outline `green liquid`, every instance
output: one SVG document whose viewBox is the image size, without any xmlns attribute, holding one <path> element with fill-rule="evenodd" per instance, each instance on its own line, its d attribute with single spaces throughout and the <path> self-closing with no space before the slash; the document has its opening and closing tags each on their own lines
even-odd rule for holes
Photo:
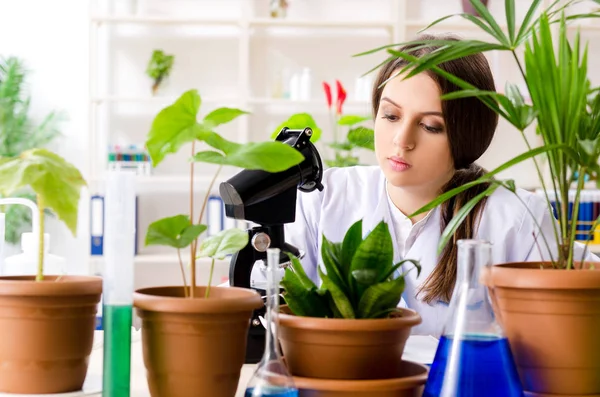
<svg viewBox="0 0 600 397">
<path fill-rule="evenodd" d="M 103 305 L 104 352 L 103 373 L 103 397 L 130 397 L 130 373 L 131 351 L 132 305 Z"/>
</svg>

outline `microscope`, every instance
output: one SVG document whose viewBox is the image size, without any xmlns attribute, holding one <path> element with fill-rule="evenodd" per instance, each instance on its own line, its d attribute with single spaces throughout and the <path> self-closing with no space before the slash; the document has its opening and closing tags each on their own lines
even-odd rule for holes
<svg viewBox="0 0 600 397">
<path fill-rule="evenodd" d="M 248 229 L 249 243 L 231 258 L 229 273 L 229 281 L 231 286 L 255 289 L 263 298 L 267 295 L 265 289 L 251 285 L 251 274 L 256 262 L 266 265 L 267 255 L 267 248 L 277 248 L 281 249 L 280 260 L 280 267 L 285 268 L 289 263 L 288 252 L 300 258 L 302 255 L 298 248 L 286 243 L 284 233 L 284 224 L 295 222 L 297 191 L 308 193 L 316 190 L 323 191 L 322 180 L 323 166 L 319 153 L 310 141 L 312 130 L 308 128 L 294 130 L 284 127 L 274 140 L 280 141 L 300 151 L 305 158 L 300 164 L 281 172 L 273 173 L 260 170 L 243 170 L 226 181 L 220 184 L 219 191 L 224 204 L 227 217 L 251 222 L 254 226 Z M 265 330 L 259 318 L 265 316 L 265 307 L 254 311 L 251 320 L 246 349 L 246 363 L 258 363 L 262 357 L 265 345 Z"/>
</svg>

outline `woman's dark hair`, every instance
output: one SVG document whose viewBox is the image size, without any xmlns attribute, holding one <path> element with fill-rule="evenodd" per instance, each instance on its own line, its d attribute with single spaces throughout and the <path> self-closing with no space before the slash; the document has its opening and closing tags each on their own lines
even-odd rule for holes
<svg viewBox="0 0 600 397">
<path fill-rule="evenodd" d="M 442 111 L 445 122 L 452 157 L 456 171 L 451 179 L 442 189 L 441 194 L 461 185 L 476 180 L 487 172 L 474 162 L 486 151 L 491 142 L 498 123 L 498 115 L 479 99 L 473 97 L 442 101 Z M 425 302 L 430 303 L 439 300 L 449 302 L 455 285 L 457 274 L 457 251 L 456 240 L 473 238 L 478 221 L 485 205 L 485 198 L 477 204 L 454 234 L 453 240 L 446 245 L 435 268 L 419 289 Z M 489 65 L 484 55 L 480 53 L 439 64 L 439 68 L 461 79 L 482 90 L 495 91 L 495 85 Z M 479 184 L 455 196 L 441 205 L 441 230 L 445 229 L 451 219 L 463 205 L 486 189 L 490 184 Z M 408 63 L 403 58 L 396 58 L 382 66 L 375 80 L 372 93 L 372 112 L 375 119 L 379 107 L 383 87 L 377 88 Z M 399 49 L 417 58 L 432 52 L 440 47 L 430 46 L 424 47 L 417 43 L 410 43 Z M 443 95 L 461 89 L 432 71 L 425 71 L 436 82 Z M 420 35 L 417 40 L 461 40 L 450 35 L 441 36 Z"/>
</svg>

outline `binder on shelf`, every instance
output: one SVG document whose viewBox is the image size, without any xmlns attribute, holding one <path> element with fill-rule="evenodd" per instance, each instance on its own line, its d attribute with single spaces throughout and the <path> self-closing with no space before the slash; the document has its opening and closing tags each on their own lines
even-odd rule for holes
<svg viewBox="0 0 600 397">
<path fill-rule="evenodd" d="M 104 229 L 104 197 L 100 195 L 91 195 L 90 212 L 90 226 L 91 248 L 91 255 L 95 256 L 99 256 L 103 255 Z"/>
</svg>

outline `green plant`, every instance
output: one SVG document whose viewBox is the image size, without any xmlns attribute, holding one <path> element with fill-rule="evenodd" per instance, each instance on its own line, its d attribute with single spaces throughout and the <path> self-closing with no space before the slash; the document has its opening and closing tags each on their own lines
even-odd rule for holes
<svg viewBox="0 0 600 397">
<path fill-rule="evenodd" d="M 548 191 L 551 187 L 557 194 L 556 210 L 559 224 L 553 228 L 559 256 L 551 259 L 554 268 L 571 269 L 578 258 L 574 258 L 574 248 L 577 231 L 576 223 L 568 220 L 578 218 L 579 203 L 586 173 L 598 182 L 600 178 L 600 100 L 598 88 L 591 87 L 587 69 L 588 54 L 587 45 L 582 46 L 578 30 L 570 41 L 566 22 L 586 18 L 600 18 L 600 10 L 583 14 L 565 15 L 565 10 L 581 1 L 575 0 L 564 2 L 556 1 L 536 16 L 541 0 L 534 0 L 520 23 L 515 20 L 515 0 L 505 0 L 506 26 L 504 30 L 480 0 L 469 0 L 481 17 L 476 17 L 470 14 L 457 14 L 490 35 L 494 40 L 490 42 L 475 40 L 415 40 L 416 46 L 439 46 L 438 50 L 419 58 L 395 49 L 403 43 L 378 48 L 357 55 L 364 55 L 384 50 L 390 54 L 390 58 L 400 57 L 408 61 L 407 65 L 391 78 L 405 72 L 405 78 L 429 69 L 456 84 L 462 90 L 442 96 L 443 101 L 467 97 L 477 97 L 518 130 L 529 150 L 496 168 L 477 180 L 447 192 L 420 209 L 412 216 L 429 210 L 475 184 L 490 183 L 489 188 L 460 209 L 444 231 L 438 247 L 439 252 L 450 240 L 454 232 L 479 200 L 493 193 L 501 185 L 515 192 L 515 182 L 496 180 L 495 175 L 525 160 L 533 159 L 549 210 L 553 212 L 552 201 Z M 517 86 L 508 82 L 504 93 L 482 91 L 438 67 L 440 63 L 477 53 L 494 50 L 510 52 L 514 59 L 531 97 L 531 103 L 526 103 Z M 523 131 L 536 120 L 536 130 L 544 142 L 541 147 L 533 148 Z M 551 178 L 549 185 L 544 179 L 537 158 L 540 154 L 547 157 Z M 569 188 L 576 190 L 572 214 L 569 209 Z M 432 22 L 429 28 L 454 15 L 450 15 Z M 519 58 L 521 46 L 524 46 L 524 62 Z M 542 244 L 549 250 L 548 240 L 543 236 Z M 558 24 L 557 34 L 552 31 L 552 24 Z M 592 230 L 598 225 L 600 218 L 595 220 Z M 571 185 L 575 178 L 576 186 Z"/>
<path fill-rule="evenodd" d="M 343 167 L 360 165 L 359 159 L 356 155 L 356 150 L 363 149 L 374 151 L 374 133 L 373 129 L 359 124 L 371 120 L 371 117 L 352 115 L 343 115 L 337 120 L 335 128 L 338 126 L 343 126 L 348 128 L 345 140 L 340 142 L 336 141 L 328 145 L 335 150 L 335 158 L 332 160 L 324 160 L 329 167 Z"/>
<path fill-rule="evenodd" d="M 174 55 L 169 55 L 165 54 L 163 50 L 158 49 L 153 51 L 151 58 L 148 63 L 146 73 L 153 80 L 152 91 L 155 95 L 159 87 L 165 78 L 169 76 L 174 62 Z"/>
<path fill-rule="evenodd" d="M 392 238 L 387 224 L 382 221 L 363 239 L 362 220 L 358 220 L 348 229 L 342 242 L 331 242 L 323 235 L 321 253 L 325 273 L 320 266 L 318 272 L 323 284 L 319 289 L 306 274 L 299 260 L 291 254 L 292 269 L 286 268 L 281 284 L 285 291 L 284 297 L 288 306 L 293 313 L 300 316 L 338 318 L 383 318 L 396 311 L 405 287 L 405 273 L 395 276 L 402 265 L 407 262 L 413 263 L 420 275 L 421 267 L 417 261 L 409 259 L 394 264 Z"/>
<path fill-rule="evenodd" d="M 37 148 L 25 151 L 14 157 L 0 157 L 0 193 L 4 196 L 9 196 L 23 187 L 29 187 L 35 192 L 40 218 L 38 261 L 38 268 L 36 276 L 37 281 L 43 281 L 44 247 L 44 212 L 46 208 L 51 209 L 75 236 L 77 228 L 78 207 L 81 189 L 86 183 L 78 169 L 58 155 L 45 149 Z"/>
<path fill-rule="evenodd" d="M 191 144 L 189 214 L 177 215 L 158 220 L 149 225 L 145 240 L 145 245 L 161 245 L 177 248 L 184 284 L 185 296 L 195 297 L 196 269 L 196 259 L 200 257 L 212 258 L 208 285 L 205 296 L 209 296 L 215 259 L 221 259 L 240 250 L 248 244 L 248 236 L 246 232 L 236 228 L 223 231 L 213 236 L 206 238 L 198 245 L 199 236 L 208 228 L 202 221 L 203 217 L 212 188 L 222 167 L 229 166 L 273 172 L 281 172 L 304 161 L 304 156 L 298 151 L 285 143 L 277 141 L 255 142 L 241 144 L 227 140 L 213 130 L 217 127 L 232 121 L 248 112 L 234 108 L 222 107 L 209 112 L 201 121 L 197 120 L 202 98 L 196 90 L 189 90 L 181 95 L 174 103 L 161 110 L 154 119 L 146 143 L 153 166 L 160 164 L 167 155 L 176 153 L 186 144 Z M 194 165 L 197 162 L 217 164 L 218 167 L 206 191 L 197 223 L 194 222 Z M 185 278 L 185 271 L 181 255 L 181 249 L 190 247 L 190 258 L 191 278 L 189 289 Z M 212 150 L 196 151 L 196 144 L 205 144 Z"/>
<path fill-rule="evenodd" d="M 21 59 L 14 57 L 0 58 L 0 157 L 13 157 L 26 150 L 43 147 L 60 135 L 58 127 L 63 118 L 59 112 L 51 112 L 45 116 L 39 124 L 34 122 L 29 114 L 31 99 L 26 90 L 26 79 L 29 72 Z M 31 224 L 31 216 L 29 210 L 22 206 L 7 206 L 6 211 L 6 221 L 5 238 L 7 242 L 15 244 L 19 242 L 20 235 Z M 11 193 L 15 197 L 27 198 L 35 202 L 35 195 L 29 189 L 25 189 Z"/>
</svg>

